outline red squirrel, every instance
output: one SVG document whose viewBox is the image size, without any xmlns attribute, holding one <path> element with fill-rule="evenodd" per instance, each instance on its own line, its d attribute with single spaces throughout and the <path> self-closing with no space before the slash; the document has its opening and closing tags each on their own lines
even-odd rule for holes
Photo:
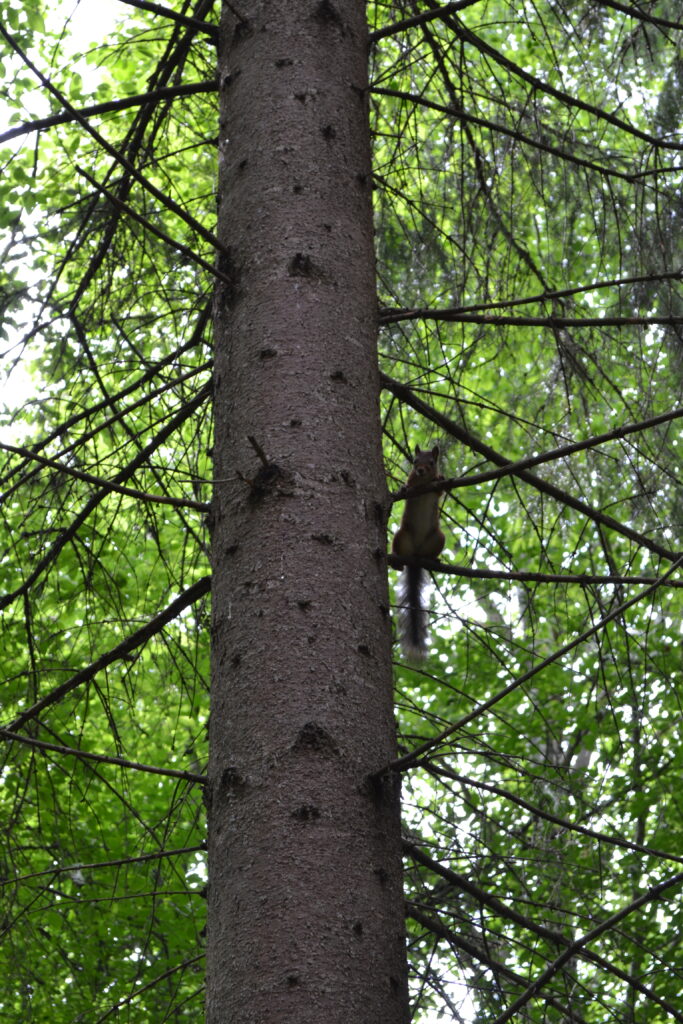
<svg viewBox="0 0 683 1024">
<path fill-rule="evenodd" d="M 441 494 L 433 491 L 406 498 L 401 524 L 393 539 L 392 548 L 393 554 L 402 558 L 437 558 L 443 549 L 445 538 L 439 524 L 439 506 Z M 426 575 L 425 570 L 417 565 L 409 565 L 404 568 L 399 592 L 400 600 L 400 631 L 402 646 L 406 655 L 415 660 L 421 660 L 426 656 L 427 642 L 426 610 L 423 605 L 423 592 Z M 416 447 L 412 470 L 406 483 L 407 488 L 444 479 L 438 470 L 439 447 L 435 446 L 430 450 L 422 450 Z"/>
</svg>

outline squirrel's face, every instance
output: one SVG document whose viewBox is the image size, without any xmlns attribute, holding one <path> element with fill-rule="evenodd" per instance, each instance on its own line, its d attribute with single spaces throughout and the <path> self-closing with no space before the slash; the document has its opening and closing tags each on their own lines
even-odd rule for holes
<svg viewBox="0 0 683 1024">
<path fill-rule="evenodd" d="M 439 450 L 437 445 L 432 450 L 423 450 L 416 448 L 413 466 L 413 475 L 419 478 L 434 478 L 437 473 L 437 462 Z"/>
</svg>

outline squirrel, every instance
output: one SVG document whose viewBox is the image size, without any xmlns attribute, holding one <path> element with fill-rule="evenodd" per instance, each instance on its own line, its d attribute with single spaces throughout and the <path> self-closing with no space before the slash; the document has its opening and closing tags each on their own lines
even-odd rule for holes
<svg viewBox="0 0 683 1024">
<path fill-rule="evenodd" d="M 407 496 L 400 526 L 393 539 L 392 553 L 399 558 L 436 558 L 443 550 L 445 538 L 439 524 L 440 492 L 432 491 L 412 497 Z M 406 655 L 414 660 L 421 660 L 426 656 L 427 642 L 426 610 L 423 605 L 423 592 L 426 572 L 420 565 L 407 565 L 403 572 L 399 593 L 400 599 L 400 630 L 402 646 Z M 438 470 L 439 447 L 435 446 L 431 449 L 422 450 L 416 446 L 412 470 L 406 482 L 407 489 L 443 479 Z"/>
</svg>

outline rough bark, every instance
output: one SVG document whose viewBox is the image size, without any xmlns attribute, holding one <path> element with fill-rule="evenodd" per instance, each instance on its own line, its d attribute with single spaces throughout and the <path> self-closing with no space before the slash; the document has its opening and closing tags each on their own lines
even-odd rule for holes
<svg viewBox="0 0 683 1024">
<path fill-rule="evenodd" d="M 218 284 L 215 303 L 216 413 L 213 560 L 213 668 L 210 737 L 207 1021 L 211 1024 L 281 1021 L 398 1024 L 407 1019 L 398 793 L 393 779 L 372 786 L 367 777 L 395 756 L 385 549 L 386 496 L 380 440 L 369 144 L 365 88 L 367 44 L 364 5 L 358 0 L 258 0 L 223 6 L 220 61 L 219 238 L 229 252 L 218 264 L 229 284 Z"/>
</svg>

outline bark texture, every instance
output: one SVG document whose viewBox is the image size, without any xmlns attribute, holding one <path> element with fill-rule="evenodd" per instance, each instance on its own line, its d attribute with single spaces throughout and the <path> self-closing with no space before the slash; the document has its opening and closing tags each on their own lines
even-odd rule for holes
<svg viewBox="0 0 683 1024">
<path fill-rule="evenodd" d="M 403 1024 L 407 1017 L 398 791 L 392 779 L 373 787 L 367 777 L 396 755 L 392 701 L 385 528 L 386 497 L 380 440 L 370 165 L 365 86 L 367 45 L 364 4 L 358 0 L 256 0 L 223 6 L 220 61 L 219 237 L 229 253 L 218 260 L 225 281 L 215 292 L 216 414 L 213 561 L 213 664 L 209 777 L 209 894 L 207 1014 L 208 1024 L 284 1022 Z"/>
</svg>

